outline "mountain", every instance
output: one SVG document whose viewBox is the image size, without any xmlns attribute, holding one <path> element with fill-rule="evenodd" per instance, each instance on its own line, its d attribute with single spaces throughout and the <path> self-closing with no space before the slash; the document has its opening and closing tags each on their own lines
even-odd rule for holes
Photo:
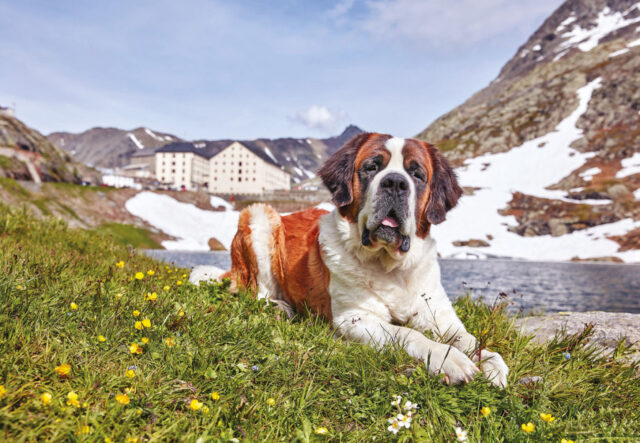
<svg viewBox="0 0 640 443">
<path fill-rule="evenodd" d="M 482 254 L 545 259 L 584 259 L 605 258 L 640 261 L 640 65 L 640 3 L 626 0 L 568 0 L 552 14 L 504 66 L 496 79 L 461 105 L 436 120 L 416 137 L 434 143 L 458 167 L 457 172 L 468 194 L 462 198 L 460 207 L 451 212 L 450 221 L 434 229 L 441 237 L 439 244 L 444 255 Z"/>
<path fill-rule="evenodd" d="M 177 137 L 169 134 L 152 131 L 146 128 L 140 128 L 130 131 L 126 131 L 114 128 L 94 128 L 79 134 L 60 132 L 52 133 L 48 137 L 53 143 L 69 152 L 78 160 L 96 166 L 110 168 L 128 164 L 132 155 L 143 150 L 147 152 L 171 142 L 182 141 Z M 350 125 L 339 135 L 323 139 L 313 138 L 291 138 L 240 140 L 240 142 L 255 150 L 262 152 L 292 175 L 292 179 L 296 183 L 314 177 L 316 171 L 323 162 L 349 139 L 363 131 L 356 126 Z M 230 139 L 220 140 L 197 140 L 190 142 L 208 156 L 214 155 L 235 141 Z"/>
<path fill-rule="evenodd" d="M 96 127 L 80 133 L 58 132 L 51 133 L 47 137 L 53 144 L 73 155 L 77 160 L 89 165 L 97 167 L 110 168 L 128 165 L 132 154 L 146 148 L 156 148 L 171 142 L 182 141 L 179 137 L 171 134 L 153 131 L 147 128 L 141 127 L 131 130 L 124 130 L 116 128 L 106 128 Z"/>
<path fill-rule="evenodd" d="M 0 113 L 0 177 L 6 177 L 21 180 L 28 180 L 38 182 L 64 182 L 79 183 L 83 178 L 90 179 L 94 173 L 85 166 L 75 162 L 69 154 L 53 145 L 49 140 L 37 131 L 25 125 L 22 121 L 8 114 Z"/>
</svg>

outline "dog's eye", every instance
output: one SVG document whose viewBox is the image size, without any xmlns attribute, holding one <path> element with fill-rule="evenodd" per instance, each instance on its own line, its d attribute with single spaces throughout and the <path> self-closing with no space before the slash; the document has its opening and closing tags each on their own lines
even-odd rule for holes
<svg viewBox="0 0 640 443">
<path fill-rule="evenodd" d="M 424 182 L 425 180 L 425 176 L 424 172 L 420 169 L 417 168 L 410 171 L 411 176 L 416 179 Z"/>
<path fill-rule="evenodd" d="M 363 170 L 366 172 L 374 172 L 378 170 L 378 165 L 375 163 L 368 163 L 370 164 L 366 164 L 363 166 Z"/>
</svg>

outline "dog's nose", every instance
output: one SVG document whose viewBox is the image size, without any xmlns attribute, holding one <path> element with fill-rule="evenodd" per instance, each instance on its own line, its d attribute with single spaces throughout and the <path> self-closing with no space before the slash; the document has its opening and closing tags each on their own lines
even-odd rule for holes
<svg viewBox="0 0 640 443">
<path fill-rule="evenodd" d="M 403 194 L 407 192 L 409 188 L 409 184 L 406 178 L 402 175 L 398 173 L 390 173 L 382 179 L 381 184 L 382 188 L 396 194 Z"/>
</svg>

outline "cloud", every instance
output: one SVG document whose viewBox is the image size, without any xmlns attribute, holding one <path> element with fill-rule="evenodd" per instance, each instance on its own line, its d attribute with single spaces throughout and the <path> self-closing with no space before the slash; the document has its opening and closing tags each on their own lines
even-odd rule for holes
<svg viewBox="0 0 640 443">
<path fill-rule="evenodd" d="M 563 0 L 538 0 L 534 2 L 527 0 L 370 0 L 364 2 L 364 10 L 359 14 L 352 14 L 350 20 L 348 15 L 354 4 L 348 1 L 341 2 L 332 9 L 336 24 L 354 26 L 377 38 L 405 44 L 415 44 L 432 49 L 446 49 L 465 47 L 469 47 L 505 33 L 524 29 L 527 34 L 532 26 L 541 23 L 553 9 L 561 4 Z"/>
<path fill-rule="evenodd" d="M 325 106 L 312 105 L 308 109 L 296 112 L 296 113 L 288 118 L 294 122 L 302 125 L 312 130 L 315 130 L 327 133 L 331 133 L 337 130 L 344 122 L 347 118 L 347 114 L 341 110 L 331 110 Z"/>
</svg>

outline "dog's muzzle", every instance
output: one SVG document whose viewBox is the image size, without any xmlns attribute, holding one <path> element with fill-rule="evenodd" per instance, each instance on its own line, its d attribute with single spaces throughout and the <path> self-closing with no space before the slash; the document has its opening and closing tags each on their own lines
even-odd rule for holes
<svg viewBox="0 0 640 443">
<path fill-rule="evenodd" d="M 404 232 L 409 210 L 408 199 L 410 192 L 409 181 L 400 173 L 390 173 L 381 180 L 375 199 L 375 205 L 373 213 L 367 221 L 362 233 L 362 245 L 367 246 L 372 246 L 374 242 L 382 242 L 388 244 L 402 252 L 408 252 L 410 245 L 409 233 Z"/>
</svg>

